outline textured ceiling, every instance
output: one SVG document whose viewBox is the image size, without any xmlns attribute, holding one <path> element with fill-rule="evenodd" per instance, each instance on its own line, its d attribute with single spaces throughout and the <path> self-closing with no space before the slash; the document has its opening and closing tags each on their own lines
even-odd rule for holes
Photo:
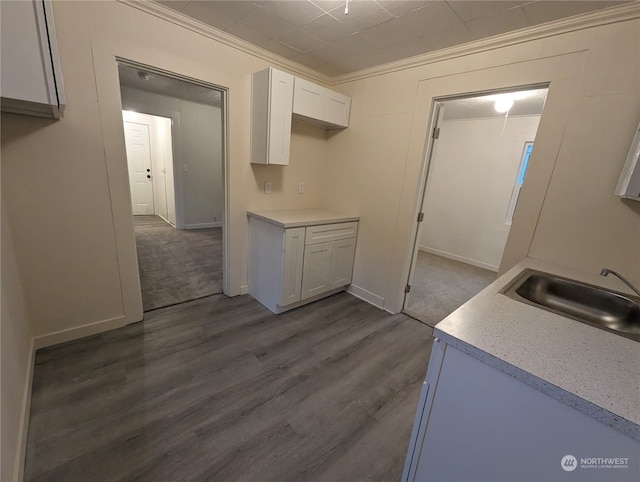
<svg viewBox="0 0 640 482">
<path fill-rule="evenodd" d="M 231 1 L 164 1 L 157 2 L 185 15 L 329 76 L 344 74 L 393 61 L 450 47 L 548 22 L 614 6 L 629 1 L 560 1 L 556 0 L 522 1 L 492 1 L 353 0 L 349 0 L 349 14 L 345 15 L 345 0 Z"/>
</svg>

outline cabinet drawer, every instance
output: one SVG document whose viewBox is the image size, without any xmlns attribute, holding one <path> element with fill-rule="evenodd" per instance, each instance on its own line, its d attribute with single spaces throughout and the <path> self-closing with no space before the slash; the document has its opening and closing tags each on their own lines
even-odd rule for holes
<svg viewBox="0 0 640 482">
<path fill-rule="evenodd" d="M 311 226 L 306 228 L 305 245 L 309 245 L 339 240 L 356 237 L 358 226 L 358 222 L 348 222 L 346 223 L 340 223 L 323 225 Z"/>
</svg>

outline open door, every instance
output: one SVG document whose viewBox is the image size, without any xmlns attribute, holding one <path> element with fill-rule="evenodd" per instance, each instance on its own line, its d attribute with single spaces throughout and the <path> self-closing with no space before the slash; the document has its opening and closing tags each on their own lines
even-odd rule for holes
<svg viewBox="0 0 640 482">
<path fill-rule="evenodd" d="M 434 104 L 432 130 L 425 156 L 425 176 L 420 198 L 411 267 L 409 271 L 403 312 L 431 326 L 436 324 L 496 279 L 520 192 L 524 182 L 548 88 L 540 86 L 485 94 L 437 100 Z"/>
<path fill-rule="evenodd" d="M 403 311 L 409 305 L 411 293 L 411 283 L 415 274 L 417 256 L 419 248 L 419 242 L 422 224 L 424 220 L 424 213 L 423 208 L 426 189 L 426 178 L 421 189 L 418 213 L 416 217 L 417 226 L 415 232 L 413 247 L 412 260 L 407 282 L 405 289 L 405 297 L 403 307 Z M 428 173 L 430 163 L 435 154 L 439 137 L 440 127 L 444 116 L 445 106 L 444 102 L 436 101 L 434 105 L 432 127 L 430 141 L 427 149 L 426 160 L 427 165 L 426 168 Z"/>
</svg>

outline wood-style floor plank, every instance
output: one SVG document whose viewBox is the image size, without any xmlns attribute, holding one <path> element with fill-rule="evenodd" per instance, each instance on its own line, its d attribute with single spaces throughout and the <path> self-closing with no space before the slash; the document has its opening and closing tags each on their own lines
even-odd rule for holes
<svg viewBox="0 0 640 482">
<path fill-rule="evenodd" d="M 248 296 L 229 298 L 219 295 L 149 312 L 144 322 L 37 352 L 25 472 L 27 481 L 204 481 L 399 480 L 432 341 L 432 329 L 404 315 L 391 315 L 345 293 L 276 316 Z"/>
</svg>

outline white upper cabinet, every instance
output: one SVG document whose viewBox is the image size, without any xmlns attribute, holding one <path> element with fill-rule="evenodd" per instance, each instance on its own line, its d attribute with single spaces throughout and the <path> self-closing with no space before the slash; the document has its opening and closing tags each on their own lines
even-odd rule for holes
<svg viewBox="0 0 640 482">
<path fill-rule="evenodd" d="M 615 194 L 623 198 L 640 201 L 640 124 L 639 124 L 631 146 L 616 189 Z"/>
<path fill-rule="evenodd" d="M 0 87 L 2 111 L 46 117 L 61 118 L 66 103 L 53 19 L 53 10 L 50 0 L 27 1 L 0 1 L 0 35 L 1 83 Z"/>
<path fill-rule="evenodd" d="M 251 163 L 264 164 L 289 165 L 294 76 L 271 68 L 253 74 L 252 81 L 251 151 Z"/>
<path fill-rule="evenodd" d="M 343 128 L 348 127 L 351 101 L 349 97 L 300 78 L 295 77 L 295 82 L 293 106 L 293 113 L 298 119 L 327 128 Z"/>
</svg>

